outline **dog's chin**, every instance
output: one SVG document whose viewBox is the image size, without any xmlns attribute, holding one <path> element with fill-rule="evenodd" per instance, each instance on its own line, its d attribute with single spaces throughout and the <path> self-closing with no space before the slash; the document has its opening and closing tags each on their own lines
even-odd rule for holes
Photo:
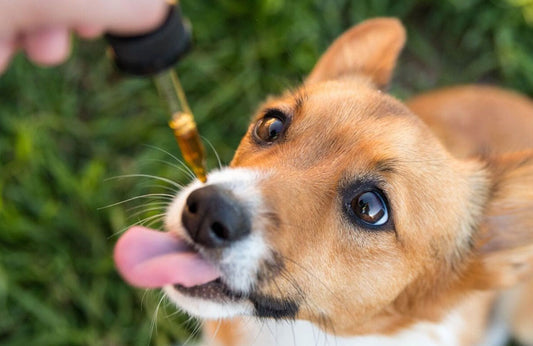
<svg viewBox="0 0 533 346">
<path fill-rule="evenodd" d="M 179 285 L 171 285 L 164 287 L 164 291 L 171 301 L 191 315 L 204 319 L 212 319 L 229 318 L 237 316 L 250 316 L 279 319 L 294 319 L 298 313 L 299 307 L 298 301 L 288 297 L 276 297 L 255 292 L 244 294 L 232 291 L 220 278 L 205 284 L 191 287 L 186 287 Z"/>
<path fill-rule="evenodd" d="M 238 316 L 250 316 L 254 315 L 254 305 L 245 295 L 233 291 L 219 279 L 201 285 L 190 287 L 186 287 L 179 285 L 169 285 L 164 287 L 164 291 L 169 299 L 186 312 L 193 316 L 204 319 L 211 319 L 228 318 Z"/>
</svg>

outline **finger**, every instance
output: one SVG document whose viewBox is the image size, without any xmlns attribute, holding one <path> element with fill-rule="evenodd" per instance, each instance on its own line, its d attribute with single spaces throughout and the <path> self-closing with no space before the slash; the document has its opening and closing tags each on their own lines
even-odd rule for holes
<svg viewBox="0 0 533 346">
<path fill-rule="evenodd" d="M 163 22 L 168 10 L 168 2 L 163 0 L 138 0 L 134 1 L 128 0 L 117 0 L 113 1 L 103 0 L 79 0 L 87 3 L 87 11 L 91 12 L 92 18 L 103 26 L 107 32 L 112 32 L 116 34 L 137 34 L 149 31 L 157 27 Z M 97 2 L 101 7 L 96 7 Z"/>
<path fill-rule="evenodd" d="M 38 64 L 49 66 L 58 64 L 64 61 L 70 53 L 70 39 L 68 29 L 64 27 L 60 28 L 45 28 L 25 35 L 23 42 L 24 49 L 30 60 Z"/>
<path fill-rule="evenodd" d="M 169 4 L 164 0 L 45 0 L 0 0 L 0 35 L 13 35 L 19 32 L 34 31 L 41 27 L 62 26 L 70 28 L 77 28 L 81 26 L 88 26 L 99 27 L 106 31 L 122 34 L 136 34 L 148 31 L 158 26 L 164 20 Z"/>
<path fill-rule="evenodd" d="M 0 37 L 0 74 L 1 74 L 6 70 L 9 65 L 9 63 L 16 49 L 13 39 L 1 39 Z"/>
<path fill-rule="evenodd" d="M 93 39 L 99 37 L 104 31 L 104 30 L 101 26 L 87 25 L 81 25 L 77 27 L 76 27 L 75 31 L 81 38 L 88 39 Z"/>
</svg>

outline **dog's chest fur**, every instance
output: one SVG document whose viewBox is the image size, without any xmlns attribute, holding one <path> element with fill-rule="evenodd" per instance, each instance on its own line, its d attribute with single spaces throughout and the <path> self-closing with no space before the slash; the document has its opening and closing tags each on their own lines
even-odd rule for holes
<svg viewBox="0 0 533 346">
<path fill-rule="evenodd" d="M 452 312 L 442 323 L 435 323 L 421 322 L 414 325 L 410 328 L 389 336 L 372 335 L 360 337 L 340 337 L 327 334 L 308 322 L 299 320 L 295 322 L 252 319 L 245 321 L 240 345 L 254 345 L 258 346 L 277 345 L 295 346 L 318 345 L 353 346 L 353 345 L 364 346 L 432 345 L 437 346 L 458 345 L 457 334 L 462 327 L 466 323 L 460 315 Z M 205 340 L 205 346 L 222 346 L 219 342 Z"/>
</svg>

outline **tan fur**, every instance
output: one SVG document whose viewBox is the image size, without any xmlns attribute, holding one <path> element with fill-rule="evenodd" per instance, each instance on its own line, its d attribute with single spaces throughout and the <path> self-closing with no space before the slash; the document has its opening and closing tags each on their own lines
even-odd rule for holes
<svg viewBox="0 0 533 346">
<path fill-rule="evenodd" d="M 514 296 L 515 300 L 511 312 L 510 320 L 512 333 L 516 338 L 519 341 L 524 345 L 530 346 L 533 345 L 533 320 L 532 316 L 533 312 L 533 280 L 530 281 L 518 286 L 511 292 Z"/>
<path fill-rule="evenodd" d="M 239 319 L 227 319 L 229 320 L 209 321 L 204 324 L 204 334 L 214 337 L 207 337 L 205 343 L 211 346 L 225 346 L 242 345 L 248 342 L 252 344 L 254 340 L 243 340 L 243 335 L 245 335 L 246 323 Z"/>
<path fill-rule="evenodd" d="M 398 20 L 391 18 L 379 18 L 364 22 L 344 34 L 341 39 L 334 42 L 329 50 L 324 53 L 307 79 L 309 84 L 328 79 L 334 79 L 352 74 L 356 71 L 363 72 L 358 75 L 370 77 L 377 87 L 385 87 L 388 83 L 398 56 L 405 42 L 406 36 L 404 28 Z M 343 44 L 348 40 L 352 42 L 350 46 Z M 374 61 L 367 65 L 366 61 Z M 368 49 L 371 45 L 373 49 Z"/>
<path fill-rule="evenodd" d="M 417 96 L 406 102 L 407 106 L 427 124 L 437 136 L 456 157 L 463 158 L 484 155 L 493 155 L 533 148 L 533 137 L 530 132 L 533 127 L 533 117 L 531 113 L 533 106 L 533 102 L 524 96 L 517 93 L 488 86 L 460 86 L 430 92 Z"/>
<path fill-rule="evenodd" d="M 533 147 L 533 103 L 522 96 L 495 88 L 470 86 L 428 93 L 413 99 L 405 105 L 377 89 L 388 83 L 397 57 L 405 39 L 405 32 L 397 20 L 381 18 L 364 22 L 341 36 L 322 57 L 302 87 L 264 103 L 239 147 L 230 166 L 269 170 L 270 176 L 261 183 L 265 206 L 277 217 L 267 229 L 266 240 L 284 262 L 284 275 L 266 281 L 257 288 L 261 294 L 282 298 L 303 298 L 297 318 L 309 320 L 329 332 L 339 335 L 391 334 L 422 321 L 440 321 L 452 308 L 458 309 L 471 324 L 462 331 L 461 339 L 466 346 L 480 341 L 497 289 L 512 286 L 533 274 L 533 150 L 524 150 Z M 380 188 L 389 196 L 394 223 L 394 232 L 374 232 L 355 227 L 340 216 L 339 185 L 358 179 L 381 181 Z M 261 148 L 250 138 L 255 124 L 264 114 L 266 109 L 278 109 L 291 116 L 291 123 L 282 142 Z M 218 335 L 220 344 L 232 344 L 231 323 L 224 323 Z M 528 316 L 523 307 L 512 317 L 516 330 L 522 330 Z M 525 290 L 526 303 L 533 307 L 530 291 Z"/>
</svg>

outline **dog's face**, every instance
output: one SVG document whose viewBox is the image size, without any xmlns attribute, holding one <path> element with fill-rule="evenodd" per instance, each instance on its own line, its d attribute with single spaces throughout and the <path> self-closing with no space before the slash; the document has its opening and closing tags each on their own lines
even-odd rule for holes
<svg viewBox="0 0 533 346">
<path fill-rule="evenodd" d="M 387 83 L 405 39 L 402 26 L 393 19 L 376 19 L 356 26 L 338 39 L 323 56 L 301 88 L 267 101 L 259 110 L 242 141 L 229 168 L 211 173 L 206 186 L 196 182 L 180 192 L 167 211 L 166 230 L 188 241 L 212 269 L 210 278 L 197 285 L 166 285 L 165 291 L 171 300 L 191 314 L 208 319 L 243 315 L 263 317 L 307 319 L 327 330 L 339 334 L 358 334 L 391 330 L 418 318 L 437 318 L 440 307 L 448 307 L 452 299 L 473 288 L 485 288 L 498 280 L 479 255 L 484 244 L 488 254 L 506 241 L 490 232 L 493 223 L 484 216 L 502 208 L 490 199 L 495 179 L 478 161 L 466 162 L 453 159 L 424 124 L 402 104 L 378 89 Z M 498 219 L 498 229 L 511 220 Z M 507 184 L 500 182 L 499 187 L 504 195 Z M 503 177 L 509 172 L 502 168 L 498 174 Z M 492 243 L 481 236 L 490 233 Z M 499 263 L 498 269 L 509 269 Z"/>
<path fill-rule="evenodd" d="M 388 306 L 421 275 L 435 275 L 439 269 L 437 258 L 454 260 L 456 247 L 468 247 L 469 219 L 478 212 L 465 194 L 467 182 L 450 163 L 451 159 L 421 123 L 403 105 L 361 80 L 351 79 L 316 84 L 267 102 L 259 112 L 241 143 L 230 168 L 213 174 L 207 187 L 196 186 L 199 190 L 183 192 L 168 211 L 167 228 L 193 241 L 204 255 L 221 268 L 221 314 L 231 314 L 232 305 L 238 305 L 237 313 L 248 304 L 247 314 L 263 316 L 304 318 L 340 331 L 342 320 L 361 325 Z M 205 218 L 202 205 L 218 198 L 227 200 L 212 208 L 222 208 L 224 214 L 236 207 L 240 218 L 247 219 L 244 233 L 234 237 L 217 233 L 216 223 L 227 229 L 233 227 L 229 221 L 210 220 L 211 225 L 202 228 L 190 220 L 196 217 Z M 192 299 L 183 288 L 177 302 L 187 308 Z M 202 316 L 206 310 L 199 300 L 192 313 Z M 212 290 L 198 299 L 209 298 Z"/>
<path fill-rule="evenodd" d="M 377 89 L 373 81 L 362 74 L 304 84 L 299 90 L 268 101 L 262 106 L 241 142 L 229 169 L 210 174 L 208 186 L 193 186 L 182 192 L 168 211 L 167 228 L 194 243 L 201 253 L 219 268 L 222 274 L 217 284 L 201 289 L 167 288 L 167 292 L 178 304 L 196 315 L 212 318 L 244 313 L 257 316 L 304 318 L 340 333 L 389 314 L 395 301 L 422 276 L 430 279 L 447 271 L 441 264 L 460 260 L 458 253 L 469 247 L 471 221 L 478 218 L 481 208 L 471 201 L 470 182 L 463 166 L 458 166 L 427 129 L 403 104 Z M 210 213 L 235 214 L 234 218 L 225 216 L 205 216 Z M 205 299 L 211 301 L 207 310 Z"/>
</svg>

